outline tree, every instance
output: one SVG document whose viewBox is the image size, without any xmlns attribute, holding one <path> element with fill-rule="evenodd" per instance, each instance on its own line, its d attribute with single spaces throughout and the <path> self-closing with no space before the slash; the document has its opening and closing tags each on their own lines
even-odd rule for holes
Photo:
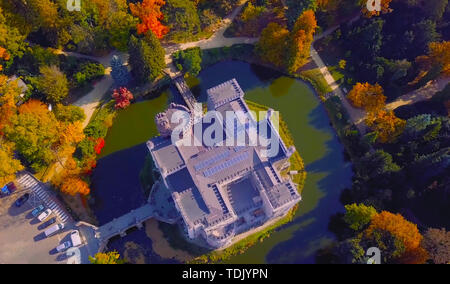
<svg viewBox="0 0 450 284">
<path fill-rule="evenodd" d="M 26 36 L 22 35 L 17 27 L 11 26 L 6 22 L 8 22 L 5 16 L 2 8 L 0 6 L 0 62 L 5 60 L 7 68 L 11 64 L 15 57 L 22 57 L 27 46 L 27 43 L 23 40 L 25 40 Z M 2 67 L 0 67 L 1 72 Z"/>
<path fill-rule="evenodd" d="M 86 116 L 83 110 L 79 107 L 74 105 L 70 105 L 66 106 L 61 104 L 57 104 L 54 109 L 53 111 L 55 115 L 55 116 L 59 121 L 69 123 L 79 122 L 83 122 L 86 118 Z"/>
<path fill-rule="evenodd" d="M 92 264 L 123 264 L 124 262 L 124 260 L 120 259 L 120 254 L 116 251 L 111 251 L 113 252 L 102 253 L 98 253 L 93 257 L 89 256 L 89 260 L 91 263 Z"/>
<path fill-rule="evenodd" d="M 291 33 L 289 37 L 288 46 L 287 68 L 290 73 L 294 73 L 302 66 L 307 63 L 307 61 L 310 56 L 310 50 L 313 39 L 313 35 L 317 26 L 317 24 L 313 10 L 305 10 L 297 20 Z"/>
<path fill-rule="evenodd" d="M 286 0 L 286 3 L 288 8 L 286 11 L 286 17 L 288 21 L 288 25 L 291 29 L 293 27 L 295 23 L 298 18 L 303 12 L 307 10 L 311 10 L 315 11 L 317 8 L 317 1 L 315 0 L 304 0 L 300 1 L 296 0 Z"/>
<path fill-rule="evenodd" d="M 130 104 L 130 101 L 134 98 L 133 95 L 127 88 L 122 87 L 118 89 L 115 89 L 113 94 L 112 96 L 115 100 L 115 108 L 118 109 L 123 109 L 127 108 Z"/>
<path fill-rule="evenodd" d="M 376 112 L 369 112 L 366 120 L 366 124 L 376 133 L 378 138 L 381 143 L 394 142 L 402 133 L 406 124 L 406 122 L 400 118 L 396 117 L 393 111 L 380 110 Z"/>
<path fill-rule="evenodd" d="M 367 153 L 357 162 L 358 175 L 364 178 L 371 178 L 369 179 L 378 178 L 396 172 L 400 170 L 400 168 L 397 164 L 393 162 L 392 156 L 388 153 L 382 150 L 378 150 L 372 153 Z"/>
<path fill-rule="evenodd" d="M 165 66 L 165 52 L 156 36 L 152 32 L 148 32 L 144 39 L 138 39 L 131 35 L 129 46 L 129 62 L 131 66 L 133 75 L 140 83 L 151 82 L 155 80 L 162 72 L 162 71 Z"/>
<path fill-rule="evenodd" d="M 177 42 L 181 42 L 186 41 L 192 39 L 194 34 L 195 35 L 201 31 L 200 20 L 197 10 L 192 1 L 178 0 L 166 0 L 167 2 L 164 8 L 165 19 L 167 24 L 170 25 L 170 31 L 169 35 L 171 39 Z"/>
<path fill-rule="evenodd" d="M 441 72 L 445 75 L 450 75 L 450 41 L 444 41 L 442 42 L 433 42 L 429 44 L 429 48 L 428 57 L 434 65 L 435 64 L 440 65 L 442 70 Z"/>
<path fill-rule="evenodd" d="M 367 206 L 363 204 L 359 204 L 353 203 L 355 204 L 345 205 L 346 212 L 344 216 L 344 221 L 348 224 L 350 228 L 356 231 L 360 230 L 370 223 L 373 216 L 377 213 L 376 209 L 371 206 Z"/>
<path fill-rule="evenodd" d="M 377 112 L 385 106 L 385 102 L 386 98 L 383 94 L 383 90 L 381 86 L 377 84 L 373 85 L 366 83 L 357 83 L 349 93 L 348 98 L 352 104 L 356 107 L 363 108 L 369 112 Z"/>
<path fill-rule="evenodd" d="M 20 91 L 18 86 L 17 81 L 9 81 L 7 76 L 1 75 L 0 76 L 0 114 L 1 112 L 0 119 L 0 137 L 3 132 L 3 128 L 11 122 L 11 118 L 16 114 L 16 102 L 20 94 Z"/>
<path fill-rule="evenodd" d="M 417 230 L 417 225 L 406 220 L 402 215 L 398 214 L 394 214 L 390 212 L 386 211 L 382 211 L 381 213 L 374 215 L 371 221 L 369 228 L 365 232 L 366 235 L 371 235 L 376 230 L 388 231 L 400 240 L 403 244 L 406 250 L 411 250 L 415 249 L 419 247 L 423 238 L 418 229 Z"/>
<path fill-rule="evenodd" d="M 132 14 L 140 19 L 141 23 L 137 24 L 137 30 L 139 34 L 147 34 L 148 31 L 152 31 L 156 36 L 157 38 L 161 38 L 169 32 L 169 28 L 163 25 L 160 21 L 165 17 L 161 11 L 161 7 L 166 4 L 164 0 L 143 0 L 143 2 L 135 4 L 131 3 L 129 5 Z"/>
<path fill-rule="evenodd" d="M 14 158 L 14 147 L 12 143 L 7 142 L 4 138 L 0 137 L 0 187 L 15 179 L 16 173 L 24 168 L 19 160 Z"/>
<path fill-rule="evenodd" d="M 68 95 L 69 91 L 68 85 L 68 81 L 64 73 L 61 72 L 58 67 L 54 66 L 48 67 L 50 66 L 44 66 L 39 69 L 41 74 L 39 78 L 38 84 L 38 88 L 40 92 L 41 92 L 46 96 L 47 100 L 53 103 L 58 103 L 62 101 Z"/>
<path fill-rule="evenodd" d="M 197 76 L 200 72 L 201 70 L 202 56 L 202 52 L 200 48 L 198 47 L 194 47 L 196 48 L 191 48 L 186 50 L 180 51 L 174 54 L 174 57 L 176 64 L 180 64 L 183 70 L 193 76 Z"/>
<path fill-rule="evenodd" d="M 123 63 L 119 56 L 113 56 L 110 63 L 112 68 L 111 72 L 111 76 L 113 79 L 117 87 L 122 87 L 126 86 L 129 82 L 131 78 L 127 68 Z"/>
<path fill-rule="evenodd" d="M 269 23 L 266 28 L 262 32 L 260 38 L 256 46 L 256 51 L 263 61 L 271 63 L 278 67 L 283 67 L 285 62 L 284 57 L 285 52 L 286 48 L 286 43 L 289 33 L 289 31 L 276 23 Z"/>
<path fill-rule="evenodd" d="M 427 251 L 435 264 L 450 264 L 450 232 L 447 232 L 444 228 L 440 229 L 429 228 L 426 232 L 422 244 Z"/>
<path fill-rule="evenodd" d="M 427 16 L 436 21 L 438 21 L 443 18 L 442 17 L 445 11 L 448 4 L 448 0 L 429 0 L 425 6 L 423 7 Z"/>
<path fill-rule="evenodd" d="M 408 264 L 417 263 L 423 263 L 428 259 L 428 255 L 421 245 L 423 237 L 417 228 L 417 225 L 406 220 L 399 214 L 394 214 L 387 211 L 382 211 L 382 212 L 373 216 L 369 227 L 364 231 L 364 238 L 373 239 L 380 239 L 380 236 L 387 233 L 393 236 L 395 242 L 400 242 L 400 244 L 395 245 L 397 252 L 391 254 L 396 262 L 401 263 L 410 263 Z"/>
<path fill-rule="evenodd" d="M 69 195 L 74 196 L 77 194 L 85 195 L 85 196 L 89 194 L 90 190 L 88 184 L 84 181 L 79 178 L 80 177 L 69 177 L 65 178 L 60 187 L 61 192 L 62 192 Z"/>
<path fill-rule="evenodd" d="M 47 110 L 47 106 L 40 102 L 35 100 L 31 100 L 19 107 L 19 114 L 13 117 L 10 124 L 4 127 L 5 135 L 9 141 L 15 142 L 16 150 L 35 171 L 40 171 L 54 161 L 55 157 L 54 149 L 58 145 L 60 132 L 59 131 L 58 122 L 53 114 Z"/>
</svg>

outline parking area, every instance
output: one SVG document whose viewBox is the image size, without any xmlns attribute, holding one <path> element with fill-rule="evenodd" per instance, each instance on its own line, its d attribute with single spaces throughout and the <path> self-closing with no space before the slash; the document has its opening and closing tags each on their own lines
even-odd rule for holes
<svg viewBox="0 0 450 284">
<path fill-rule="evenodd" d="M 65 252 L 59 253 L 55 250 L 57 246 L 67 241 L 70 241 L 70 233 L 74 227 L 72 219 L 65 216 L 66 212 L 61 206 L 52 209 L 51 215 L 42 222 L 32 215 L 32 211 L 37 205 L 43 204 L 47 209 L 53 204 L 43 198 L 48 198 L 48 194 L 43 194 L 40 192 L 36 192 L 36 188 L 29 187 L 16 180 L 17 192 L 13 195 L 0 198 L 0 264 L 35 264 L 80 263 L 82 252 L 77 248 L 71 248 Z M 64 229 L 49 237 L 46 237 L 44 231 L 53 226 L 64 222 Z M 15 206 L 14 202 L 26 193 L 30 194 L 28 200 L 20 207 Z M 56 219 L 54 223 L 45 228 L 44 223 L 52 218 Z M 41 189 L 48 190 L 42 187 Z"/>
</svg>

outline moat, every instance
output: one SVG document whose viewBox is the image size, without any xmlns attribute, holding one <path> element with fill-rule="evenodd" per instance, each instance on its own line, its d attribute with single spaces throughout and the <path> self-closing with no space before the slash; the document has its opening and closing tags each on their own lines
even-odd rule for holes
<svg viewBox="0 0 450 284">
<path fill-rule="evenodd" d="M 343 148 L 331 126 L 325 110 L 311 89 L 301 81 L 286 77 L 269 69 L 241 62 L 229 61 L 217 64 L 202 71 L 199 78 L 187 81 L 200 102 L 206 101 L 206 90 L 227 80 L 236 78 L 246 94 L 244 99 L 268 106 L 279 111 L 286 122 L 294 139 L 296 148 L 304 160 L 308 175 L 303 192 L 303 198 L 294 220 L 278 230 L 268 238 L 252 247 L 245 253 L 234 257 L 227 262 L 234 263 L 314 263 L 315 252 L 333 240 L 333 234 L 327 229 L 330 216 L 343 209 L 339 201 L 339 196 L 342 189 L 351 184 L 351 165 L 344 161 Z M 95 200 L 94 210 L 100 225 L 144 204 L 147 200 L 144 191 L 141 187 L 139 176 L 148 152 L 144 143 L 150 138 L 158 135 L 153 119 L 156 114 L 164 110 L 172 100 L 170 88 L 154 99 L 134 104 L 129 108 L 119 114 L 108 134 L 102 156 L 93 175 L 93 196 Z M 122 239 L 113 239 L 108 247 L 145 263 L 159 263 L 176 262 L 172 259 L 165 259 L 157 255 L 152 249 L 152 240 L 147 237 L 146 230 L 135 230 Z"/>
</svg>

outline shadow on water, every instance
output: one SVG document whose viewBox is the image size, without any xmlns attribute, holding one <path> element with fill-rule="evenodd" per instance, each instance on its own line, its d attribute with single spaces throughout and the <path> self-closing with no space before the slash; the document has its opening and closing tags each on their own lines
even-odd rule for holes
<svg viewBox="0 0 450 284">
<path fill-rule="evenodd" d="M 140 183 L 139 174 L 144 165 L 146 156 L 148 151 L 145 144 L 140 145 L 114 153 L 103 158 L 98 161 L 97 167 L 92 176 L 92 180 L 93 196 L 95 203 L 93 207 L 100 225 L 104 224 L 131 211 L 141 206 L 145 203 L 145 196 Z"/>
</svg>

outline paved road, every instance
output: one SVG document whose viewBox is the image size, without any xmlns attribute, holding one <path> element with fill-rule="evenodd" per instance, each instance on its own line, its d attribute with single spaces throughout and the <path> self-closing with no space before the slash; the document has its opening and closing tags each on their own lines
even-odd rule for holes
<svg viewBox="0 0 450 284">
<path fill-rule="evenodd" d="M 366 114 L 364 110 L 355 108 L 351 106 L 346 97 L 346 96 L 332 76 L 327 67 L 324 63 L 315 49 L 312 44 L 311 49 L 311 56 L 313 60 L 320 70 L 326 81 L 330 86 L 333 91 L 333 94 L 337 96 L 341 99 L 343 107 L 345 108 L 350 117 L 351 122 L 355 125 L 362 134 L 366 134 L 366 127 L 364 121 Z"/>
</svg>

